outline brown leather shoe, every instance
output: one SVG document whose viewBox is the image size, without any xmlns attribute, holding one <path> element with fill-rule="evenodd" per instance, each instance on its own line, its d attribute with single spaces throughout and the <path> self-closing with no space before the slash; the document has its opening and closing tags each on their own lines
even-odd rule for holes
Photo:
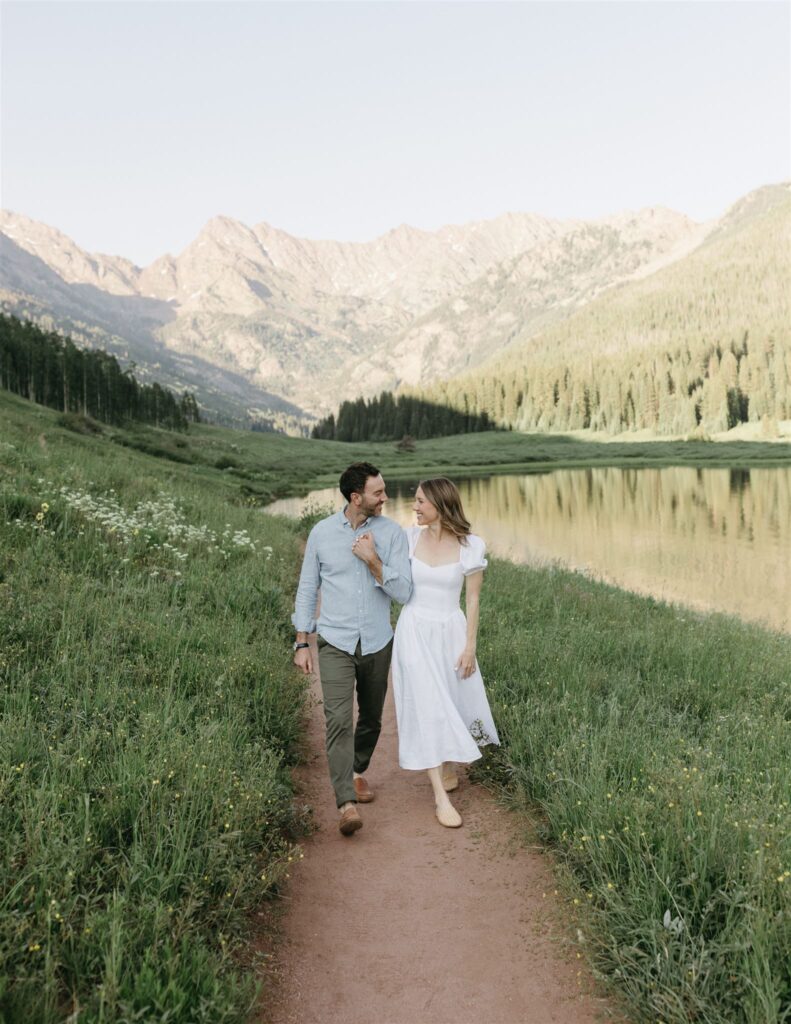
<svg viewBox="0 0 791 1024">
<path fill-rule="evenodd" d="M 345 836 L 350 836 L 363 827 L 363 822 L 354 804 L 341 813 L 339 824 L 339 831 Z"/>
<path fill-rule="evenodd" d="M 354 777 L 353 782 L 358 803 L 369 803 L 373 801 L 375 797 L 366 780 L 364 777 Z"/>
</svg>

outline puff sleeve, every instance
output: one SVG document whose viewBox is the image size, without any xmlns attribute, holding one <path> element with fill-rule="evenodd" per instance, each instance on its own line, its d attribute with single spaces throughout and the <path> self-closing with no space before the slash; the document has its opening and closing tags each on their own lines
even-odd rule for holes
<svg viewBox="0 0 791 1024">
<path fill-rule="evenodd" d="M 470 534 L 467 539 L 468 541 L 467 545 L 462 545 L 461 552 L 461 560 L 463 572 L 465 576 L 485 569 L 488 565 L 488 561 L 485 556 L 486 545 L 484 541 L 476 535 Z"/>
</svg>

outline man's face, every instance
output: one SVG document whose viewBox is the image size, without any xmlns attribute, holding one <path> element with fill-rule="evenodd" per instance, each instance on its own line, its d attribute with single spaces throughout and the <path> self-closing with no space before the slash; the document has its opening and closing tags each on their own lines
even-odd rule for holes
<svg viewBox="0 0 791 1024">
<path fill-rule="evenodd" d="M 367 477 L 364 493 L 360 497 L 360 503 L 359 508 L 367 517 L 376 516 L 381 514 L 384 503 L 388 500 L 386 495 L 385 484 L 381 475 Z"/>
</svg>

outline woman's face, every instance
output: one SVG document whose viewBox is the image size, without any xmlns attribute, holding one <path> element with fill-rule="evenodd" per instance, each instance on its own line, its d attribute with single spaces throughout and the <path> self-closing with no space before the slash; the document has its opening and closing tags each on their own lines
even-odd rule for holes
<svg viewBox="0 0 791 1024">
<path fill-rule="evenodd" d="M 413 510 L 416 514 L 418 525 L 431 525 L 439 520 L 439 514 L 435 506 L 431 504 L 425 496 L 420 486 L 416 489 L 415 499 L 413 506 Z"/>
</svg>

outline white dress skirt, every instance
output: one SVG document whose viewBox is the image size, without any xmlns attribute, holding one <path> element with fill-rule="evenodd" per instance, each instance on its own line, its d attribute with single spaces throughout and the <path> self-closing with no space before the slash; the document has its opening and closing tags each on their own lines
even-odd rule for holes
<svg viewBox="0 0 791 1024">
<path fill-rule="evenodd" d="M 437 566 L 429 566 L 413 554 L 422 528 L 414 527 L 407 529 L 413 583 L 412 594 L 402 610 L 396 627 L 392 657 L 392 678 L 398 728 L 399 764 L 403 769 L 420 770 L 436 767 L 445 762 L 469 763 L 481 757 L 481 746 L 499 741 L 477 663 L 472 675 L 464 679 L 454 668 L 466 646 L 466 619 L 459 603 L 464 576 L 486 568 L 485 545 L 481 538 L 469 534 L 467 545 L 461 545 L 459 562 Z"/>
</svg>

